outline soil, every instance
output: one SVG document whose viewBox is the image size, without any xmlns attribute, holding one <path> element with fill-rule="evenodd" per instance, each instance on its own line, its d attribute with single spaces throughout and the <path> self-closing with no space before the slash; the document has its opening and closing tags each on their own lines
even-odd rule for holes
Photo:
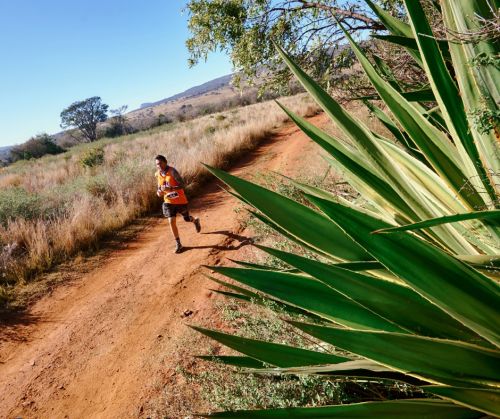
<svg viewBox="0 0 500 419">
<path fill-rule="evenodd" d="M 153 401 L 161 403 L 176 397 L 184 397 L 178 387 L 184 384 L 176 377 L 179 355 L 207 353 L 208 347 L 196 347 L 192 342 L 201 342 L 207 346 L 207 340 L 190 338 L 194 333 L 187 324 L 207 324 L 213 312 L 214 301 L 220 297 L 210 289 L 217 287 L 204 274 L 209 272 L 200 265 L 232 264 L 228 259 L 246 259 L 257 250 L 252 247 L 250 233 L 243 228 L 237 211 L 238 201 L 222 189 L 220 183 L 214 181 L 191 202 L 191 214 L 201 218 L 202 232 L 197 235 L 193 225 L 178 218 L 178 225 L 185 252 L 173 255 L 174 244 L 166 219 L 152 216 L 143 221 L 140 232 L 101 257 L 93 267 L 71 275 L 71 280 L 57 285 L 51 293 L 40 298 L 24 312 L 4 320 L 0 325 L 0 418 L 122 418 L 149 417 Z M 294 126 L 288 124 L 237 163 L 230 171 L 238 176 L 249 177 L 256 172 L 274 171 L 293 176 L 318 157 L 318 148 Z M 319 115 L 310 119 L 315 125 L 323 125 L 326 117 Z M 162 406 L 155 406 L 154 410 L 161 410 Z M 184 406 L 190 400 L 181 400 Z M 170 399 L 164 395 L 171 391 Z M 191 406 L 195 412 L 199 406 Z"/>
</svg>

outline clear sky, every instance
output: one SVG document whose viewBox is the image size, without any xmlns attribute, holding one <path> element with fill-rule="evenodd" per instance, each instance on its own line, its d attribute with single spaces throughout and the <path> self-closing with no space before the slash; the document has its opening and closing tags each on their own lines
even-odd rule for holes
<svg viewBox="0 0 500 419">
<path fill-rule="evenodd" d="M 186 0 L 0 0 L 0 146 L 23 142 L 33 135 L 43 132 L 53 133 L 59 131 L 60 111 L 73 102 L 97 95 L 112 108 L 127 104 L 130 110 L 137 108 L 141 103 L 159 100 L 232 71 L 228 57 L 221 54 L 213 54 L 206 63 L 201 63 L 192 69 L 188 69 L 185 42 L 189 35 L 187 28 L 187 13 L 181 13 Z"/>
</svg>

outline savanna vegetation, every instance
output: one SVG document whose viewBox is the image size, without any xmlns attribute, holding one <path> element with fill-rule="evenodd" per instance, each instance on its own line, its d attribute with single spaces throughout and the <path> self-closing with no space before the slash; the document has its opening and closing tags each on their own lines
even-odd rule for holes
<svg viewBox="0 0 500 419">
<path fill-rule="evenodd" d="M 374 390 L 379 386 L 393 392 L 375 391 L 367 398 L 329 401 L 326 405 L 305 399 L 299 407 L 256 409 L 266 407 L 258 403 L 231 411 L 206 414 L 211 417 L 244 417 L 469 418 L 500 417 L 499 367 L 500 363 L 498 319 L 500 315 L 499 260 L 500 243 L 499 136 L 498 3 L 485 0 L 432 2 L 430 10 L 419 1 L 405 0 L 405 18 L 394 16 L 370 1 L 365 2 L 388 32 L 383 41 L 404 47 L 424 73 L 428 83 L 428 91 L 410 94 L 385 62 L 369 58 L 340 22 L 336 20 L 377 95 L 366 105 L 393 136 L 378 133 L 339 104 L 280 47 L 276 47 L 282 60 L 341 132 L 341 136 L 318 128 L 283 105 L 284 112 L 323 150 L 325 159 L 345 176 L 355 193 L 341 194 L 326 185 L 291 182 L 301 194 L 287 196 L 209 166 L 211 172 L 225 182 L 261 222 L 297 245 L 298 249 L 256 245 L 280 264 L 239 263 L 244 267 L 211 267 L 213 271 L 236 282 L 214 279 L 229 289 L 228 297 L 260 304 L 265 300 L 286 321 L 288 342 L 278 342 L 271 336 L 242 337 L 240 332 L 229 333 L 202 328 L 195 329 L 235 351 L 238 355 L 210 356 L 215 361 L 267 377 L 324 377 L 335 382 L 365 383 Z M 429 14 L 442 19 L 445 38 L 436 38 Z M 304 334 L 311 339 L 304 347 L 302 339 Z"/>
<path fill-rule="evenodd" d="M 53 155 L 63 153 L 65 150 L 57 144 L 54 138 L 47 134 L 40 134 L 33 137 L 24 143 L 13 147 L 10 151 L 10 157 L 11 161 L 26 160 L 39 158 L 45 155 Z"/>
<path fill-rule="evenodd" d="M 140 215 L 149 211 L 158 204 L 154 184 L 154 155 L 164 153 L 183 175 L 188 184 L 188 192 L 194 194 L 209 175 L 198 162 L 205 161 L 216 167 L 227 167 L 230 162 L 257 146 L 259 142 L 287 119 L 274 102 L 263 102 L 223 113 L 201 117 L 195 120 L 164 125 L 147 131 L 110 139 L 103 139 L 73 147 L 64 154 L 28 161 L 20 161 L 3 169 L 0 174 L 0 291 L 2 307 L 15 305 L 16 290 L 26 282 L 34 279 L 36 275 L 83 250 L 91 248 L 104 236 L 122 227 Z M 283 99 L 300 115 L 313 115 L 319 108 L 305 97 L 300 95 Z"/>
</svg>

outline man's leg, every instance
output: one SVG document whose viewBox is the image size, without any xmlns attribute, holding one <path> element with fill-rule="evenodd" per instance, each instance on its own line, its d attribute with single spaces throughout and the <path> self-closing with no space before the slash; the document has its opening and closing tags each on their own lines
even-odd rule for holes
<svg viewBox="0 0 500 419">
<path fill-rule="evenodd" d="M 187 204 L 180 212 L 186 222 L 193 222 L 198 233 L 201 231 L 201 226 L 199 218 L 197 216 L 196 218 L 190 215 L 188 209 Z"/>
<path fill-rule="evenodd" d="M 171 230 L 175 240 L 177 241 L 179 239 L 179 235 L 178 230 L 176 223 L 176 216 L 172 216 L 168 218 L 168 219 Z"/>
<path fill-rule="evenodd" d="M 163 203 L 163 211 L 164 215 L 168 220 L 172 234 L 174 237 L 176 244 L 175 253 L 180 253 L 182 250 L 182 246 L 180 240 L 176 222 L 177 207 L 167 203 Z"/>
<path fill-rule="evenodd" d="M 174 253 L 181 253 L 183 248 L 183 247 L 180 241 L 178 230 L 176 223 L 176 217 L 175 215 L 168 218 L 171 230 L 176 242 L 176 245 Z"/>
</svg>

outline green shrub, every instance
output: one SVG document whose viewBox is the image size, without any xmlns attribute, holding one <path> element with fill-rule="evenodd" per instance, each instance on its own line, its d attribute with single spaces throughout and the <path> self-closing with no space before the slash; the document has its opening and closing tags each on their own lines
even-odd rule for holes
<svg viewBox="0 0 500 419">
<path fill-rule="evenodd" d="M 104 151 L 103 147 L 91 147 L 86 150 L 80 157 L 80 164 L 84 167 L 92 168 L 104 164 Z"/>
<path fill-rule="evenodd" d="M 216 127 L 212 126 L 207 126 L 204 130 L 205 134 L 210 135 L 214 134 L 216 131 L 217 130 Z"/>
<path fill-rule="evenodd" d="M 110 184 L 108 179 L 106 175 L 101 175 L 99 176 L 93 176 L 88 179 L 85 185 L 86 191 L 90 193 L 94 197 L 103 199 L 108 205 L 112 203 L 116 198 L 116 193 Z"/>
<path fill-rule="evenodd" d="M 21 218 L 26 219 L 33 219 L 42 216 L 45 211 L 44 201 L 40 195 L 30 193 L 21 187 L 10 188 L 0 189 L 0 224 L 5 226 L 9 220 Z"/>
<path fill-rule="evenodd" d="M 63 153 L 65 150 L 57 144 L 56 145 L 55 139 L 47 134 L 41 134 L 32 138 L 23 144 L 13 147 L 10 152 L 13 161 L 22 160 L 28 160 L 34 158 L 39 158 L 45 155 L 53 155 Z"/>
</svg>

